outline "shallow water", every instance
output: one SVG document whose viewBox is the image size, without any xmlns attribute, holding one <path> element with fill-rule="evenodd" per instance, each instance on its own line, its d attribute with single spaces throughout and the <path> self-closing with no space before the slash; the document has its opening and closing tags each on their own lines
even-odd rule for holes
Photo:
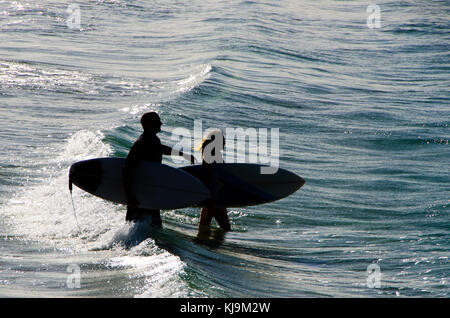
<svg viewBox="0 0 450 318">
<path fill-rule="evenodd" d="M 211 1 L 104 1 L 80 1 L 80 29 L 67 27 L 69 1 L 0 1 L 0 154 L 0 296 L 5 297 L 103 296 L 137 297 L 448 297 L 450 205 L 449 146 L 449 5 L 447 1 L 380 1 L 381 29 L 367 27 L 367 4 L 350 1 Z M 145 223 L 126 224 L 124 207 L 106 202 L 75 188 L 73 193 L 74 213 L 68 188 L 68 167 L 78 160 L 106 156 L 124 156 L 141 131 L 139 117 L 148 110 L 158 110 L 164 124 L 160 137 L 163 143 L 175 145 L 172 132 L 179 127 L 193 131 L 195 122 L 201 120 L 203 127 L 279 128 L 280 166 L 302 176 L 307 184 L 288 198 L 269 204 L 228 211 L 233 230 L 225 235 L 216 229 L 207 237 L 197 238 L 198 209 L 191 208 L 162 212 L 164 228 L 160 233 L 149 229 Z M 367 271 L 370 264 L 378 265 L 380 288 L 370 288 L 367 280 L 375 274 Z M 188 164 L 165 159 L 166 164 L 178 166 Z"/>
</svg>

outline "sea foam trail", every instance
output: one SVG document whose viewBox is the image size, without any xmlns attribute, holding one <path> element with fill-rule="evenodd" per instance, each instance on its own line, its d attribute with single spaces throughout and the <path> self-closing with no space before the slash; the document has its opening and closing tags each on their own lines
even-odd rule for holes
<svg viewBox="0 0 450 318">
<path fill-rule="evenodd" d="M 69 238 L 79 235 L 68 189 L 68 168 L 73 162 L 90 157 L 99 157 L 108 155 L 111 151 L 109 147 L 101 141 L 103 134 L 84 130 L 77 132 L 69 138 L 63 147 L 63 152 L 48 163 L 51 168 L 50 176 L 46 177 L 39 183 L 30 187 L 26 186 L 3 206 L 1 213 L 6 216 L 11 230 L 14 230 L 14 234 L 30 239 L 44 241 L 53 245 L 61 245 Z M 111 227 L 111 222 L 115 219 L 105 215 L 105 211 L 114 209 L 114 206 L 80 191 L 74 190 L 73 197 L 76 207 L 79 222 L 84 235 L 91 238 L 98 236 L 104 230 L 103 226 Z"/>
<path fill-rule="evenodd" d="M 110 147 L 102 141 L 103 135 L 99 132 L 83 130 L 77 132 L 67 139 L 62 152 L 50 163 L 54 168 L 54 173 L 39 184 L 29 187 L 18 193 L 0 208 L 0 213 L 5 216 L 9 230 L 9 234 L 27 240 L 42 242 L 59 250 L 70 250 L 74 253 L 84 253 L 104 251 L 109 253 L 98 255 L 96 262 L 107 269 L 113 269 L 128 273 L 130 281 L 139 281 L 140 288 L 137 293 L 137 297 L 186 297 L 189 290 L 181 278 L 185 265 L 179 257 L 159 248 L 152 237 L 159 234 L 144 221 L 133 224 L 124 221 L 124 208 L 95 197 L 75 187 L 73 191 L 75 210 L 81 231 L 78 229 L 68 188 L 68 168 L 72 162 L 89 158 L 107 156 L 111 153 Z"/>
</svg>

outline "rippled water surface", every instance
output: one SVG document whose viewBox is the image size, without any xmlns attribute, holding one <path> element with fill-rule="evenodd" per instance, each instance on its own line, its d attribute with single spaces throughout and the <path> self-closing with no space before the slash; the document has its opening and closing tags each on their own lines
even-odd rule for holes
<svg viewBox="0 0 450 318">
<path fill-rule="evenodd" d="M 450 4 L 446 1 L 378 1 L 381 28 L 371 28 L 367 1 L 105 1 L 45 1 L 0 1 L 0 175 L 0 297 L 104 296 L 152 297 L 448 297 L 450 205 L 449 86 Z M 279 128 L 280 166 L 305 178 L 307 184 L 290 197 L 270 204 L 228 210 L 233 231 L 225 235 L 215 228 L 208 238 L 196 236 L 200 210 L 191 208 L 162 212 L 164 229 L 157 233 L 144 223 L 126 224 L 125 207 L 107 202 L 74 188 L 72 205 L 68 187 L 68 167 L 78 160 L 108 156 L 124 156 L 141 131 L 139 117 L 148 110 L 159 111 L 164 125 L 160 137 L 163 143 L 175 145 L 172 133 L 177 127 L 193 130 L 196 119 L 207 127 Z M 68 5 L 79 4 L 80 26 L 73 26 Z M 73 273 L 80 273 L 79 287 L 68 284 Z M 166 158 L 165 163 L 177 166 L 184 165 Z"/>
</svg>

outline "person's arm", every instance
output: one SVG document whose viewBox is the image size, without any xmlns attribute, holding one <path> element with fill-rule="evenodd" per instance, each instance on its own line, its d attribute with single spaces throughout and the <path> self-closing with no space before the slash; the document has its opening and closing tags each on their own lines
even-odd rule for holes
<svg viewBox="0 0 450 318">
<path fill-rule="evenodd" d="M 176 155 L 181 156 L 187 160 L 191 162 L 191 164 L 195 164 L 196 160 L 194 156 L 193 155 L 185 154 L 183 152 L 165 145 L 161 145 L 163 155 Z"/>
</svg>

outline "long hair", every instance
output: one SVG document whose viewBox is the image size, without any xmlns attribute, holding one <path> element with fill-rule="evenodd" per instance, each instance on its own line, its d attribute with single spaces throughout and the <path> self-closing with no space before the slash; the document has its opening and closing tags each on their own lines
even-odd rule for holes
<svg viewBox="0 0 450 318">
<path fill-rule="evenodd" d="M 213 158 L 216 154 L 216 150 L 220 152 L 224 149 L 225 145 L 225 138 L 221 129 L 215 129 L 213 130 L 212 130 L 207 134 L 206 138 L 203 139 L 201 144 L 195 149 L 197 150 L 201 150 L 202 152 L 202 156 L 204 156 L 204 152 L 206 147 L 211 143 L 217 139 L 215 138 L 222 138 L 222 143 L 220 144 L 219 142 L 219 147 L 214 147 L 211 149 L 211 153 L 210 153 L 206 155 L 211 155 Z"/>
</svg>

